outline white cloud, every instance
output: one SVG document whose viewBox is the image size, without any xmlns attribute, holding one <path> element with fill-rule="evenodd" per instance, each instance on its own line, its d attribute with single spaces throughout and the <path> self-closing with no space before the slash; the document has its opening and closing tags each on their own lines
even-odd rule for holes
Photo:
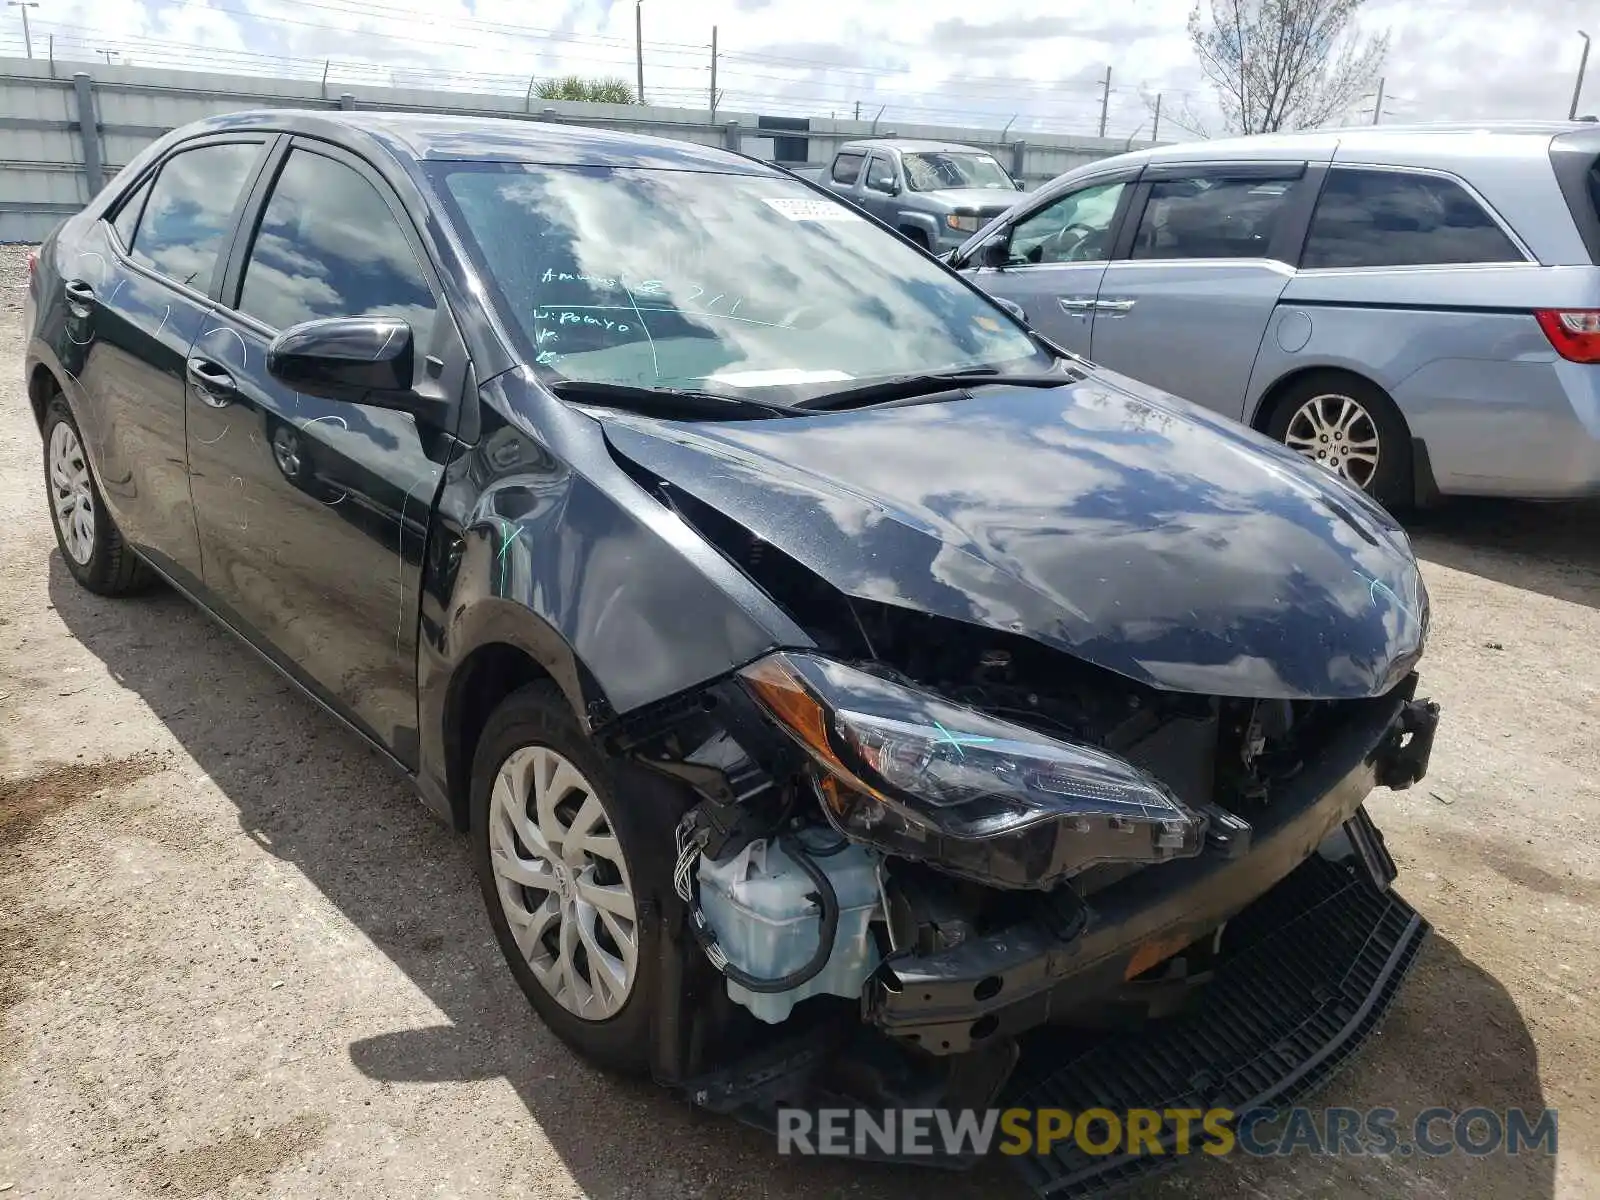
<svg viewBox="0 0 1600 1200">
<path fill-rule="evenodd" d="M 646 95 L 652 101 L 705 106 L 711 27 L 718 25 L 723 111 L 786 113 L 872 117 L 885 105 L 884 122 L 998 125 L 1015 118 L 1014 128 L 1093 132 L 1100 117 L 1100 83 L 1108 64 L 1114 73 L 1107 132 L 1123 138 L 1150 128 L 1142 93 L 1165 93 L 1168 113 L 1185 99 L 1203 113 L 1211 106 L 1184 33 L 1190 0 L 1131 0 L 1122 6 L 1042 6 L 1035 0 L 873 0 L 644 0 Z M 198 65 L 318 77 L 325 59 L 335 83 L 386 82 L 513 91 L 526 79 L 564 73 L 634 77 L 634 4 L 627 0 L 570 0 L 564 5 L 528 6 L 524 0 L 323 0 L 286 7 L 266 0 L 145 0 L 113 6 L 98 0 L 59 1 L 34 13 L 36 54 L 53 31 L 59 58 L 90 59 L 104 46 L 141 65 Z M 1482 0 L 1369 0 L 1360 22 L 1368 31 L 1392 30 L 1394 43 L 1386 70 L 1389 120 L 1565 117 L 1578 58 L 1584 9 L 1576 0 L 1552 0 L 1515 10 Z M 20 27 L 7 26 L 6 44 L 20 49 Z M 1600 110 L 1600 93 L 1583 110 Z"/>
</svg>

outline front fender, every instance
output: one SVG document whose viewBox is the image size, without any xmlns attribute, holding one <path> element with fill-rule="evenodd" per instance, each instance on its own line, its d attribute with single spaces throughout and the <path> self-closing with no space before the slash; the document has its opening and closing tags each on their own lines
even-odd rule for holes
<svg viewBox="0 0 1600 1200">
<path fill-rule="evenodd" d="M 894 223 L 899 230 L 915 228 L 927 235 L 929 247 L 937 247 L 941 238 L 941 229 L 939 219 L 933 215 L 922 211 L 907 209 L 896 211 Z"/>
<path fill-rule="evenodd" d="M 451 682 L 476 651 L 496 643 L 521 650 L 560 686 L 586 728 L 714 680 L 779 646 L 811 645 L 811 641 L 770 598 L 615 463 L 598 423 L 512 372 L 485 389 L 480 405 L 482 438 L 452 459 L 432 527 L 421 614 L 418 674 L 422 787 L 431 800 L 447 790 Z"/>
</svg>

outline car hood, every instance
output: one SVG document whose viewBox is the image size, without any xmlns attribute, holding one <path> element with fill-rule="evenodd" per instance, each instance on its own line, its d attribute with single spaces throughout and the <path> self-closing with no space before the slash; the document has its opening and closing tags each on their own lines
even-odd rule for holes
<svg viewBox="0 0 1600 1200">
<path fill-rule="evenodd" d="M 1171 691 L 1269 698 L 1350 698 L 1382 694 L 1415 665 L 1429 620 L 1427 596 L 1406 536 L 1378 506 L 1290 452 L 1231 422 L 1164 394 L 1097 370 L 1079 383 L 1046 390 L 990 386 L 959 400 L 754 421 L 675 422 L 616 412 L 598 413 L 614 451 L 713 507 L 850 595 L 1021 634 L 1133 679 Z"/>
<path fill-rule="evenodd" d="M 966 188 L 941 190 L 916 194 L 927 196 L 951 208 L 973 208 L 998 213 L 1008 209 L 1018 201 L 1022 194 L 1014 190 L 997 188 Z"/>
</svg>

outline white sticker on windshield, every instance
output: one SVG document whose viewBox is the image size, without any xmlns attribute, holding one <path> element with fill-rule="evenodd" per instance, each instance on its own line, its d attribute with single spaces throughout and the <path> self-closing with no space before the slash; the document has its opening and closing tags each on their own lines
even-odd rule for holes
<svg viewBox="0 0 1600 1200">
<path fill-rule="evenodd" d="M 861 216 L 841 203 L 824 199 L 798 198 L 785 197 L 781 198 L 763 198 L 763 202 L 792 221 L 850 222 L 863 220 Z"/>
</svg>

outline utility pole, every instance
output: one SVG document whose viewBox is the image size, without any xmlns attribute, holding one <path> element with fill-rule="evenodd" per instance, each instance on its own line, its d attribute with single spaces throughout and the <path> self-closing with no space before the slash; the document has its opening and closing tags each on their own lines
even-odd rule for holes
<svg viewBox="0 0 1600 1200">
<path fill-rule="evenodd" d="M 858 99 L 854 104 L 854 120 L 859 122 L 860 118 L 861 103 Z"/>
<path fill-rule="evenodd" d="M 642 47 L 642 0 L 636 0 L 636 48 L 638 101 L 641 105 L 645 104 L 644 77 Z"/>
<path fill-rule="evenodd" d="M 1377 91 L 1372 124 L 1375 126 L 1379 124 L 1382 113 L 1385 85 L 1386 81 L 1384 77 L 1380 77 Z"/>
<path fill-rule="evenodd" d="M 1569 120 L 1575 120 L 1578 108 L 1590 47 L 1590 37 L 1586 32 L 1579 30 L 1579 36 L 1583 38 L 1584 43 L 1571 103 L 1569 110 Z M 24 21 L 26 26 L 26 15 L 24 10 Z"/>
<path fill-rule="evenodd" d="M 1102 107 L 1099 126 L 1099 137 L 1104 138 L 1106 134 L 1109 98 L 1112 75 L 1112 68 L 1108 65 L 1103 86 Z"/>
<path fill-rule="evenodd" d="M 1159 127 L 1163 94 L 1158 93 L 1154 108 L 1152 132 L 1151 139 L 1152 143 L 1158 142 L 1159 136 Z"/>
<path fill-rule="evenodd" d="M 20 8 L 24 33 L 27 59 L 33 59 L 28 12 L 28 8 L 36 8 L 40 6 L 37 0 L 8 0 L 8 7 L 15 7 Z"/>
<path fill-rule="evenodd" d="M 710 82 L 709 95 L 709 107 L 711 123 L 715 123 L 717 104 L 717 72 L 718 50 L 718 27 L 713 25 L 711 44 Z"/>
<path fill-rule="evenodd" d="M 103 54 L 108 65 L 111 65 L 112 56 L 120 53 L 111 49 L 101 48 L 94 51 Z"/>
</svg>

